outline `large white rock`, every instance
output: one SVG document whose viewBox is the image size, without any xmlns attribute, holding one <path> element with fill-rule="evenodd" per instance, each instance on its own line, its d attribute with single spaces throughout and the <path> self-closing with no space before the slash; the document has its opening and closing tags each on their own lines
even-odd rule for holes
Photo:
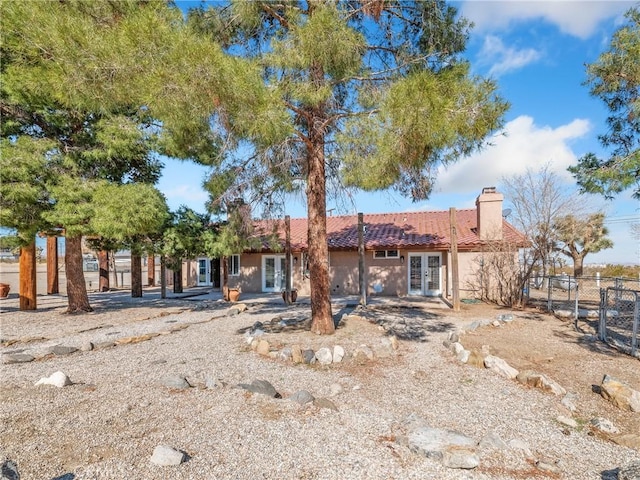
<svg viewBox="0 0 640 480">
<path fill-rule="evenodd" d="M 511 379 L 515 379 L 519 373 L 518 370 L 512 367 L 504 360 L 495 356 L 489 355 L 484 358 L 484 363 L 485 367 L 503 376 Z"/>
<path fill-rule="evenodd" d="M 72 385 L 73 383 L 67 375 L 61 371 L 57 371 L 48 377 L 44 377 L 39 380 L 35 383 L 35 386 L 44 385 L 52 385 L 61 388 L 65 386 Z"/>
<path fill-rule="evenodd" d="M 177 450 L 171 447 L 164 445 L 159 445 L 155 447 L 155 448 L 151 458 L 150 457 L 150 462 L 161 466 L 166 466 L 179 465 L 183 462 L 185 457 L 184 453 Z"/>
<path fill-rule="evenodd" d="M 315 356 L 318 362 L 323 365 L 328 365 L 332 363 L 333 361 L 333 357 L 332 353 L 330 349 L 326 347 L 321 348 L 315 352 Z"/>
</svg>

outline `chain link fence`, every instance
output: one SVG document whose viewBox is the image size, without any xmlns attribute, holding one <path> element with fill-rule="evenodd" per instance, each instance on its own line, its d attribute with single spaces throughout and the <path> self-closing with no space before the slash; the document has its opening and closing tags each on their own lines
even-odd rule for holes
<svg viewBox="0 0 640 480">
<path fill-rule="evenodd" d="M 586 276 L 578 278 L 566 275 L 545 277 L 539 276 L 531 278 L 527 290 L 528 303 L 553 313 L 560 317 L 574 319 L 576 329 L 581 330 L 583 325 L 613 346 L 634 356 L 638 356 L 638 337 L 640 283 L 640 279 L 614 277 Z"/>
</svg>

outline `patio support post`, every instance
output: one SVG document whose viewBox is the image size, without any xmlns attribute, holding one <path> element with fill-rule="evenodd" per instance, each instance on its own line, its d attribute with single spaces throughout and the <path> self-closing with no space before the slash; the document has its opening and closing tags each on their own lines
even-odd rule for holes
<svg viewBox="0 0 640 480">
<path fill-rule="evenodd" d="M 358 213 L 358 256 L 359 258 L 358 262 L 359 282 L 360 304 L 366 306 L 367 302 L 367 296 L 365 272 L 365 253 L 364 228 L 363 213 Z"/>
<path fill-rule="evenodd" d="M 58 261 L 58 241 L 56 236 L 47 236 L 47 241 L 46 245 L 47 251 L 47 294 L 50 295 L 59 293 L 59 284 Z"/>
<path fill-rule="evenodd" d="M 458 258 L 458 248 L 456 212 L 456 208 L 452 207 L 450 208 L 451 250 L 451 260 L 452 282 L 453 311 L 460 311 L 459 277 Z"/>
<path fill-rule="evenodd" d="M 291 261 L 291 237 L 290 220 L 290 216 L 286 214 L 285 219 L 285 302 L 287 305 L 291 305 Z"/>
</svg>

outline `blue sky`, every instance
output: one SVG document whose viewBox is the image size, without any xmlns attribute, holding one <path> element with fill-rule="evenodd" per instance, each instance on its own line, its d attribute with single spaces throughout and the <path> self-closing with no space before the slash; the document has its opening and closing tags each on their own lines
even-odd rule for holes
<svg viewBox="0 0 640 480">
<path fill-rule="evenodd" d="M 492 145 L 480 152 L 438 172 L 434 193 L 427 202 L 414 203 L 393 192 L 355 195 L 351 212 L 373 213 L 474 207 L 475 199 L 484 186 L 496 186 L 500 190 L 501 178 L 525 173 L 527 168 L 536 170 L 545 163 L 567 182 L 567 189 L 576 185 L 566 169 L 587 152 L 602 153 L 596 136 L 606 131 L 605 120 L 608 112 L 601 101 L 589 95 L 588 88 L 582 85 L 585 78 L 585 64 L 595 61 L 600 53 L 608 49 L 612 34 L 621 24 L 624 12 L 635 2 L 597 1 L 471 1 L 453 3 L 465 17 L 474 22 L 466 55 L 471 62 L 474 73 L 494 78 L 498 82 L 500 94 L 511 103 L 502 134 L 491 139 Z M 640 223 L 640 202 L 633 200 L 630 192 L 625 192 L 612 201 L 606 201 L 599 197 L 585 199 L 595 210 L 602 209 L 607 213 L 607 224 L 615 248 L 586 256 L 586 263 L 617 263 L 640 264 L 640 239 L 632 236 L 631 223 Z M 188 162 L 167 160 L 159 188 L 165 195 L 172 210 L 183 204 L 203 213 L 207 195 L 200 187 L 207 169 Z M 304 200 L 289 202 L 286 212 L 295 218 L 307 215 Z M 505 208 L 510 200 L 505 197 Z M 336 206 L 328 203 L 329 210 Z"/>
</svg>

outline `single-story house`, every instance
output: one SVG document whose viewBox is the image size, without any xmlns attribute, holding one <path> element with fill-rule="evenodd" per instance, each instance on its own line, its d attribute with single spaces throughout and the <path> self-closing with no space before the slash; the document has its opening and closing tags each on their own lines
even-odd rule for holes
<svg viewBox="0 0 640 480">
<path fill-rule="evenodd" d="M 364 214 L 365 275 L 368 295 L 397 296 L 451 296 L 451 234 L 450 211 L 425 211 L 372 214 Z M 475 209 L 456 210 L 456 226 L 459 273 L 461 297 L 473 297 L 468 285 L 478 263 L 478 258 L 490 243 L 507 244 L 518 247 L 526 246 L 525 237 L 503 218 L 503 195 L 491 187 L 486 187 L 477 198 Z M 285 238 L 284 221 L 280 220 L 276 228 L 281 248 L 275 249 L 264 242 L 261 251 L 247 251 L 228 257 L 228 283 L 230 288 L 238 287 L 244 292 L 281 292 L 285 287 Z M 359 294 L 358 215 L 327 216 L 330 282 L 332 294 L 345 295 Z M 301 295 L 309 295 L 311 274 L 306 261 L 307 243 L 307 218 L 290 219 L 291 271 L 291 285 Z M 185 273 L 187 285 L 220 287 L 221 269 L 220 259 L 199 258 L 189 263 Z M 257 232 L 273 232 L 273 221 L 256 221 L 255 228 Z"/>
</svg>

